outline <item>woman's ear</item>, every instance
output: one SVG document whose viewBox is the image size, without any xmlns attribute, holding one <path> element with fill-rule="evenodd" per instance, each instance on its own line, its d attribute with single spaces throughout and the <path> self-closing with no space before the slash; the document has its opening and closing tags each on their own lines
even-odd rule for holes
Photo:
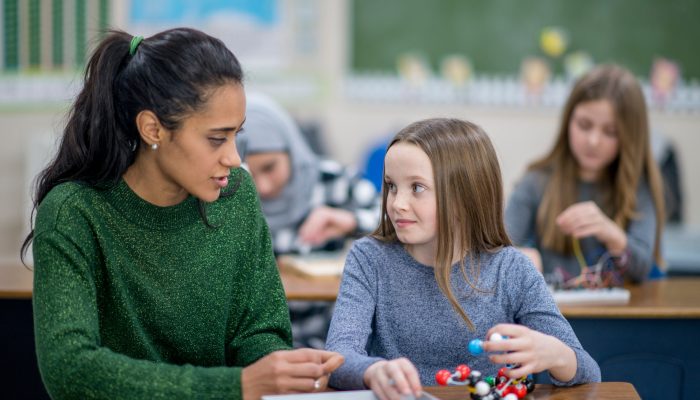
<svg viewBox="0 0 700 400">
<path fill-rule="evenodd" d="M 136 125 L 142 140 L 147 146 L 160 145 L 164 137 L 165 131 L 158 118 L 151 110 L 143 110 L 136 115 Z"/>
</svg>

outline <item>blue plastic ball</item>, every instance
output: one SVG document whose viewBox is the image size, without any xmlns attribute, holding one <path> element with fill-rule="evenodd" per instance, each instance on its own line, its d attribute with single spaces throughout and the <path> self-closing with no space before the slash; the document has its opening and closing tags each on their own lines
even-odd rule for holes
<svg viewBox="0 0 700 400">
<path fill-rule="evenodd" d="M 479 355 L 483 353 L 483 348 L 482 344 L 483 344 L 482 340 L 478 339 L 474 339 L 469 343 L 468 348 L 469 352 L 474 355 Z"/>
</svg>

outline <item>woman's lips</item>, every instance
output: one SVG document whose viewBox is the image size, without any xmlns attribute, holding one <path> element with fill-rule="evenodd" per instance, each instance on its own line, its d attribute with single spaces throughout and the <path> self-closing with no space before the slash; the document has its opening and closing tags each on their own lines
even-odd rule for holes
<svg viewBox="0 0 700 400">
<path fill-rule="evenodd" d="M 228 184 L 228 177 L 224 176 L 225 177 L 217 177 L 213 178 L 214 180 L 220 188 L 223 188 L 227 186 Z"/>
</svg>

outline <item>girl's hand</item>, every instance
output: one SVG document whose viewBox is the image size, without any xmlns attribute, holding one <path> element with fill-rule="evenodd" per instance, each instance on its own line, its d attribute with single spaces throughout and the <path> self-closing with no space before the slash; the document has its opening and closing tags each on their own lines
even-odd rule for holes
<svg viewBox="0 0 700 400">
<path fill-rule="evenodd" d="M 357 226 L 357 222 L 353 213 L 343 209 L 333 208 L 325 206 L 321 206 L 316 208 L 311 212 L 302 225 L 299 230 L 299 237 L 302 242 L 315 246 L 321 245 L 331 239 L 342 237 L 354 231 Z"/>
<path fill-rule="evenodd" d="M 491 328 L 487 333 L 487 339 L 495 332 L 508 338 L 498 341 L 483 341 L 483 349 L 487 352 L 499 352 L 488 356 L 492 362 L 499 364 L 514 364 L 518 367 L 507 371 L 507 377 L 516 379 L 532 374 L 548 370 L 555 378 L 563 382 L 567 382 L 574 378 L 577 368 L 577 361 L 574 351 L 558 339 L 520 325 L 512 324 L 500 324 Z"/>
<path fill-rule="evenodd" d="M 244 400 L 258 400 L 263 394 L 279 394 L 321 391 L 326 390 L 329 374 L 340 366 L 344 362 L 344 357 L 337 353 L 312 349 L 299 349 L 295 350 L 286 350 L 273 352 L 255 362 L 242 370 L 241 377 L 242 396 Z"/>
<path fill-rule="evenodd" d="M 399 400 L 408 395 L 420 397 L 422 389 L 418 372 L 414 365 L 406 358 L 401 358 L 389 361 L 385 360 L 377 362 L 368 367 L 364 374 L 364 384 L 371 389 L 380 400 Z"/>
<path fill-rule="evenodd" d="M 623 230 L 602 212 L 595 202 L 591 201 L 587 201 L 571 205 L 556 218 L 556 222 L 563 233 L 579 238 L 594 236 L 601 242 L 605 244 L 609 252 L 614 255 L 618 255 L 622 254 L 627 246 L 627 236 Z"/>
</svg>

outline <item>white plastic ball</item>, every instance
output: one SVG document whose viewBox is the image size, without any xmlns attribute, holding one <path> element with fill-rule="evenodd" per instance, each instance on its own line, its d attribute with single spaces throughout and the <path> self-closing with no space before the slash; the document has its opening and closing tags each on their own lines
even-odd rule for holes
<svg viewBox="0 0 700 400">
<path fill-rule="evenodd" d="M 487 395 L 490 391 L 491 387 L 487 382 L 483 381 L 479 381 L 475 386 L 475 390 L 478 395 L 483 396 Z"/>
</svg>

